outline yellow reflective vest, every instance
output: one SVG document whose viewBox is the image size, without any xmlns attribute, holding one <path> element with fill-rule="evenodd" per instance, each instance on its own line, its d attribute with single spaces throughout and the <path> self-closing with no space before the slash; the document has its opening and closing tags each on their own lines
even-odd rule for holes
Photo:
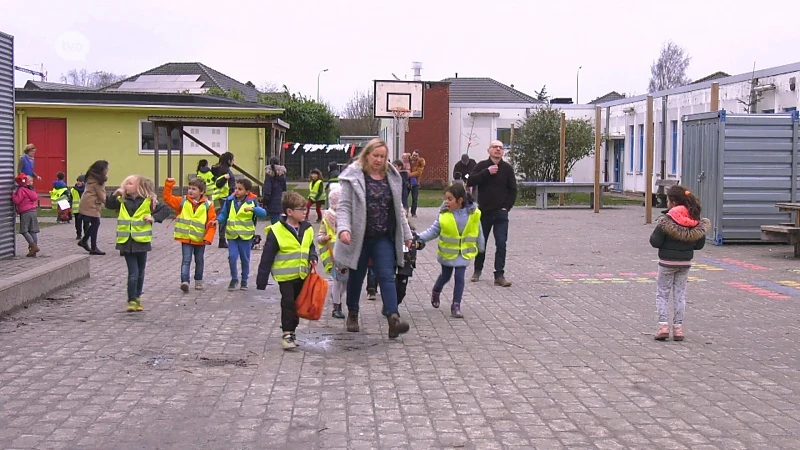
<svg viewBox="0 0 800 450">
<path fill-rule="evenodd" d="M 276 256 L 271 270 L 275 281 L 280 282 L 306 278 L 309 272 L 309 249 L 313 242 L 313 227 L 306 228 L 300 243 L 292 231 L 288 230 L 281 221 L 269 227 L 275 236 L 278 242 L 279 250 Z"/>
<path fill-rule="evenodd" d="M 123 244 L 132 238 L 135 242 L 142 243 L 149 243 L 152 239 L 152 224 L 145 221 L 144 218 L 151 214 L 151 200 L 148 198 L 144 200 L 133 216 L 130 216 L 124 203 L 124 198 L 118 197 L 120 204 L 120 209 L 117 222 L 116 239 L 116 243 Z"/>
<path fill-rule="evenodd" d="M 319 180 L 313 181 L 309 183 L 309 194 L 308 201 L 321 202 L 326 200 L 326 195 L 324 187 L 324 183 L 320 178 Z"/>
<path fill-rule="evenodd" d="M 182 201 L 183 206 L 179 215 L 175 220 L 174 235 L 175 239 L 187 240 L 197 243 L 203 243 L 206 231 L 206 224 L 208 217 L 208 211 L 210 203 L 207 201 L 200 203 L 195 210 L 191 201 L 184 197 Z"/>
<path fill-rule="evenodd" d="M 51 202 L 51 206 L 53 210 L 58 210 L 58 201 L 65 200 L 69 199 L 67 194 L 68 190 L 65 186 L 64 188 L 53 188 L 49 193 Z"/>
<path fill-rule="evenodd" d="M 214 186 L 214 192 L 212 198 L 213 200 L 226 199 L 230 194 L 230 187 L 228 181 L 220 188 L 216 188 L 214 183 L 219 180 L 223 178 L 227 174 L 223 174 L 214 179 L 211 186 Z M 208 196 L 208 193 L 205 194 Z"/>
<path fill-rule="evenodd" d="M 441 230 L 438 245 L 438 256 L 444 259 L 455 259 L 459 256 L 468 260 L 473 259 L 478 253 L 478 242 L 480 231 L 480 223 L 481 211 L 476 209 L 473 213 L 470 214 L 463 231 L 460 235 L 454 214 L 448 210 L 439 214 L 439 222 Z"/>
<path fill-rule="evenodd" d="M 214 196 L 217 190 L 214 181 L 214 177 L 211 171 L 205 172 L 199 172 L 196 174 L 198 178 L 204 181 L 206 185 L 205 194 L 208 198 L 213 200 L 216 199 Z"/>
<path fill-rule="evenodd" d="M 71 195 L 72 199 L 71 206 L 72 212 L 73 214 L 77 214 L 79 213 L 79 209 L 81 194 L 77 189 L 73 187 L 70 190 Z"/>
<path fill-rule="evenodd" d="M 250 206 L 255 207 L 256 205 L 253 199 L 246 199 L 237 212 L 234 199 L 228 201 L 230 205 L 226 221 L 225 235 L 227 239 L 235 239 L 250 240 L 254 238 L 255 232 L 254 211 L 245 211 L 245 207 Z"/>
<path fill-rule="evenodd" d="M 326 234 L 332 239 L 325 244 L 319 247 L 320 260 L 323 265 L 326 272 L 330 272 L 332 270 L 334 262 L 333 257 L 333 247 L 336 240 L 336 232 L 330 227 L 324 218 L 321 226 L 325 226 Z"/>
</svg>

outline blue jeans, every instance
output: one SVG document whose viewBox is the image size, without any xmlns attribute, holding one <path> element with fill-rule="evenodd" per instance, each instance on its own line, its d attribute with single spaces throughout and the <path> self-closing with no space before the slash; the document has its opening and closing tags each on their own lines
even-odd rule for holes
<svg viewBox="0 0 800 450">
<path fill-rule="evenodd" d="M 372 269 L 376 276 L 380 288 L 384 314 L 389 316 L 398 312 L 396 286 L 395 279 L 396 265 L 395 248 L 393 240 L 387 236 L 373 238 L 365 238 L 356 270 L 350 270 L 347 286 L 347 293 L 346 302 L 349 311 L 359 312 L 359 302 L 365 277 L 367 273 L 367 261 L 372 258 Z"/>
<path fill-rule="evenodd" d="M 204 257 L 205 245 L 194 245 L 182 243 L 181 283 L 188 283 L 190 279 L 190 269 L 193 255 L 194 256 L 195 264 L 194 280 L 203 280 L 204 262 Z"/>
<path fill-rule="evenodd" d="M 412 185 L 410 189 L 411 199 L 411 204 L 410 211 L 412 215 L 416 215 L 417 208 L 418 204 L 418 200 L 420 185 Z"/>
<path fill-rule="evenodd" d="M 465 285 L 465 278 L 466 266 L 456 267 L 447 266 L 441 265 L 441 273 L 434 284 L 433 291 L 437 292 L 441 292 L 444 287 L 450 280 L 455 271 L 455 276 L 453 298 L 453 303 L 460 304 L 462 299 Z"/>
<path fill-rule="evenodd" d="M 495 278 L 499 277 L 504 275 L 504 271 L 506 255 L 506 247 L 509 223 L 508 216 L 508 211 L 500 210 L 488 213 L 482 213 L 480 221 L 483 233 L 488 245 L 489 234 L 493 229 L 496 251 L 494 265 L 495 270 L 494 273 Z M 486 256 L 486 252 L 476 255 L 474 269 L 477 273 L 482 271 Z"/>
<path fill-rule="evenodd" d="M 239 280 L 237 268 L 237 261 L 240 260 L 242 265 L 241 280 L 242 283 L 247 282 L 249 275 L 252 240 L 234 239 L 228 239 L 229 251 L 229 262 L 232 280 Z"/>
<path fill-rule="evenodd" d="M 141 297 L 142 293 L 145 274 L 145 269 L 147 257 L 147 252 L 137 252 L 133 253 L 124 253 L 124 257 L 126 262 L 128 271 L 127 292 L 128 300 L 134 300 Z"/>
</svg>

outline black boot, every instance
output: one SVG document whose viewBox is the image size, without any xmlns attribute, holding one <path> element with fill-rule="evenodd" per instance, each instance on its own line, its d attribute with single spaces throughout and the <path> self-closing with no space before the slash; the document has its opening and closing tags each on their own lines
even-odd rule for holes
<svg viewBox="0 0 800 450">
<path fill-rule="evenodd" d="M 78 242 L 78 246 L 82 247 L 85 250 L 90 253 L 92 251 L 88 244 L 89 236 L 85 236 Z"/>
<path fill-rule="evenodd" d="M 219 240 L 219 243 L 218 248 L 228 248 L 228 244 L 226 239 L 221 237 Z"/>
<path fill-rule="evenodd" d="M 332 316 L 333 318 L 342 319 L 346 318 L 345 317 L 342 310 L 342 305 L 340 304 L 335 304 L 333 305 Z"/>
<path fill-rule="evenodd" d="M 388 337 L 391 339 L 397 338 L 401 334 L 408 332 L 410 328 L 408 324 L 400 319 L 399 314 L 395 313 L 388 317 Z"/>
</svg>

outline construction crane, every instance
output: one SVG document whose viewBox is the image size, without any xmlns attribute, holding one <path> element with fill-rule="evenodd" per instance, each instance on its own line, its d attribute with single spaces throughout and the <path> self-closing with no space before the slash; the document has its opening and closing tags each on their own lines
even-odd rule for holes
<svg viewBox="0 0 800 450">
<path fill-rule="evenodd" d="M 30 69 L 18 66 L 14 66 L 15 70 L 38 76 L 41 78 L 41 81 L 46 81 L 46 75 L 47 74 L 42 71 L 37 71 Z M 43 66 L 42 69 L 43 71 Z"/>
</svg>

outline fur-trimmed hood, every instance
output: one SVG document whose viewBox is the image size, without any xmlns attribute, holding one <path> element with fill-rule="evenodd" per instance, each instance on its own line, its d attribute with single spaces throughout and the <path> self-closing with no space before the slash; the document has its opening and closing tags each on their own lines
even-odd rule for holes
<svg viewBox="0 0 800 450">
<path fill-rule="evenodd" d="M 275 169 L 273 172 L 273 169 L 271 165 L 267 165 L 265 168 L 265 175 L 270 177 L 281 176 L 285 175 L 287 172 L 285 166 L 281 165 L 274 165 Z"/>
<path fill-rule="evenodd" d="M 696 242 L 707 235 L 711 228 L 711 221 L 707 218 L 701 218 L 699 222 L 696 226 L 692 227 L 683 226 L 679 224 L 671 217 L 665 211 L 663 215 L 658 218 L 656 224 L 661 227 L 666 235 L 673 239 L 684 242 Z"/>
</svg>

